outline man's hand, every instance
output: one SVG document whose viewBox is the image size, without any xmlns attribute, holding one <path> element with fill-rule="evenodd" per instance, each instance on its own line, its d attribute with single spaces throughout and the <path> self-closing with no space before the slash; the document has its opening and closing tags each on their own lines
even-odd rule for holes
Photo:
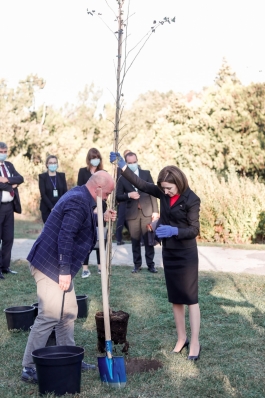
<svg viewBox="0 0 265 398">
<path fill-rule="evenodd" d="M 115 221 L 117 216 L 117 212 L 115 210 L 109 209 L 104 213 L 104 221 L 109 221 L 111 218 L 111 221 Z"/>
<path fill-rule="evenodd" d="M 16 189 L 18 185 L 17 184 L 13 184 L 12 186 L 13 190 L 15 187 Z"/>
<path fill-rule="evenodd" d="M 152 213 L 152 222 L 158 219 L 159 219 L 159 213 L 154 213 L 156 212 Z"/>
<path fill-rule="evenodd" d="M 71 275 L 59 275 L 59 288 L 60 286 L 61 290 L 66 291 L 69 289 L 71 282 Z"/>
<path fill-rule="evenodd" d="M 0 178 L 0 182 L 3 183 L 8 183 L 8 181 L 9 183 L 8 178 L 4 177 L 1 176 Z"/>
<path fill-rule="evenodd" d="M 130 199 L 135 199 L 136 200 L 140 198 L 140 196 L 138 192 L 136 191 L 132 191 L 134 192 L 129 192 L 129 194 L 128 194 Z"/>
</svg>

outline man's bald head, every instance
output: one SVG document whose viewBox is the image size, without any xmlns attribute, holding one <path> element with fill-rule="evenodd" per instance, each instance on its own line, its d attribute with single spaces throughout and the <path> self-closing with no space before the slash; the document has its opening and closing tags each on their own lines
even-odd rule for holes
<svg viewBox="0 0 265 398">
<path fill-rule="evenodd" d="M 110 174 L 105 171 L 101 170 L 93 174 L 87 182 L 86 185 L 94 200 L 96 200 L 98 189 L 101 188 L 102 190 L 102 199 L 104 200 L 108 198 L 108 197 L 114 189 L 114 181 Z"/>
</svg>

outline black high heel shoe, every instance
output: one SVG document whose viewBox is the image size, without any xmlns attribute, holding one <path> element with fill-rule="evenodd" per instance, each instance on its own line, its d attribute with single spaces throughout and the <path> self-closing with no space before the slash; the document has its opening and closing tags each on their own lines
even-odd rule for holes
<svg viewBox="0 0 265 398">
<path fill-rule="evenodd" d="M 197 356 L 188 356 L 187 360 L 191 360 L 195 361 L 199 359 L 200 358 L 200 354 L 202 347 L 200 344 L 199 352 Z"/>
<path fill-rule="evenodd" d="M 189 343 L 189 341 L 187 337 L 186 340 L 184 344 L 178 352 L 174 351 L 174 350 L 170 352 L 176 354 L 182 353 L 180 352 L 186 347 L 188 347 Z"/>
</svg>

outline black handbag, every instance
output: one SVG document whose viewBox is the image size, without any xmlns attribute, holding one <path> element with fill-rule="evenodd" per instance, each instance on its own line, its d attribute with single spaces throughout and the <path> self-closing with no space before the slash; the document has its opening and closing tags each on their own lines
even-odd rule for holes
<svg viewBox="0 0 265 398">
<path fill-rule="evenodd" d="M 97 239 L 96 244 L 93 249 L 94 250 L 99 250 L 99 238 L 98 227 L 96 227 L 97 233 Z M 106 249 L 107 238 L 108 232 L 108 228 L 106 227 L 104 227 L 104 239 L 105 247 Z"/>
</svg>

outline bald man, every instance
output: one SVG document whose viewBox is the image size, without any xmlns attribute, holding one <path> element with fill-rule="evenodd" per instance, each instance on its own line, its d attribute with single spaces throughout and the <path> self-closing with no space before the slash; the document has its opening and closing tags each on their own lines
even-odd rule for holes
<svg viewBox="0 0 265 398">
<path fill-rule="evenodd" d="M 95 245 L 97 238 L 95 212 L 97 193 L 101 191 L 103 200 L 107 198 L 114 188 L 113 178 L 106 171 L 100 171 L 93 174 L 85 185 L 75 187 L 62 196 L 55 206 L 44 226 L 43 230 L 33 246 L 27 258 L 30 263 L 30 271 L 35 280 L 37 286 L 38 306 L 38 315 L 29 336 L 22 363 L 23 369 L 21 379 L 26 382 L 37 383 L 37 375 L 31 354 L 34 350 L 45 347 L 50 334 L 55 326 L 57 345 L 75 345 L 74 336 L 74 322 L 77 317 L 78 308 L 72 280 L 82 266 L 85 258 Z M 116 212 L 108 209 L 104 214 L 104 220 L 116 220 Z M 82 362 L 82 370 L 87 370 L 95 368 L 95 366 Z"/>
</svg>

